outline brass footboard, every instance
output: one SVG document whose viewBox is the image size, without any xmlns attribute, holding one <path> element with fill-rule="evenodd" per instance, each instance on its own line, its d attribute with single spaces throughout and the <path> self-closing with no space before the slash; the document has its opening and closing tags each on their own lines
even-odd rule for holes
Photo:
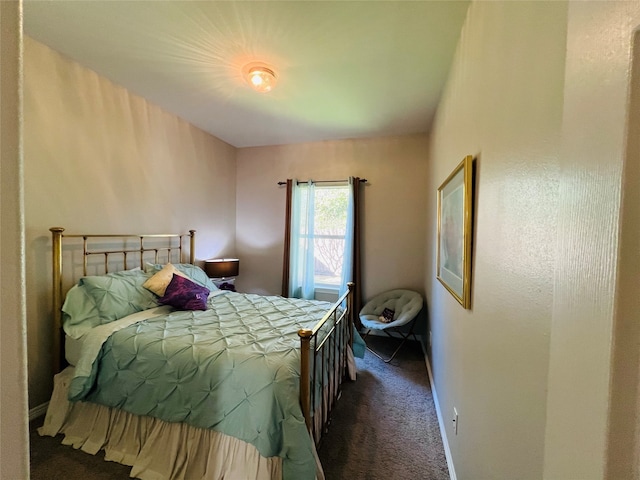
<svg viewBox="0 0 640 480">
<path fill-rule="evenodd" d="M 330 421 L 332 410 L 341 393 L 341 383 L 347 372 L 348 352 L 353 344 L 353 283 L 349 283 L 347 292 L 342 295 L 327 314 L 314 326 L 313 330 L 302 329 L 298 332 L 301 342 L 301 362 L 300 399 L 307 427 L 317 445 Z M 346 309 L 340 308 L 346 298 Z"/>
</svg>

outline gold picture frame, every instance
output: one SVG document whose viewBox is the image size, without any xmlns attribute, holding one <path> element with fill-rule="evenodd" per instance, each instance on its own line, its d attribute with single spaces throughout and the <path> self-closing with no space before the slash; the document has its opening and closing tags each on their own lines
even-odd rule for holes
<svg viewBox="0 0 640 480">
<path fill-rule="evenodd" d="M 436 274 L 437 278 L 443 285 L 466 310 L 471 308 L 471 265 L 473 200 L 474 196 L 473 173 L 473 156 L 468 154 L 439 187 L 437 193 L 437 259 Z"/>
</svg>

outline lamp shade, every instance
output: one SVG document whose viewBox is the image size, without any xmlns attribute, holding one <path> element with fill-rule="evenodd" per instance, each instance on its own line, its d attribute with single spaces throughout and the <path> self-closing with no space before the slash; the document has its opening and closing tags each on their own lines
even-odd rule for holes
<svg viewBox="0 0 640 480">
<path fill-rule="evenodd" d="M 205 261 L 205 273 L 211 278 L 225 278 L 238 276 L 239 272 L 239 259 L 213 259 Z"/>
</svg>

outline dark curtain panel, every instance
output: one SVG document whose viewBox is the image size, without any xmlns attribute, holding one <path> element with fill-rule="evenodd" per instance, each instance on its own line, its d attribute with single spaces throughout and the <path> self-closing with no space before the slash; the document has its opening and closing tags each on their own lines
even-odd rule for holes
<svg viewBox="0 0 640 480">
<path fill-rule="evenodd" d="M 286 184 L 286 200 L 285 223 L 284 253 L 283 262 L 282 289 L 282 297 L 288 297 L 289 287 L 290 257 L 291 233 L 291 223 L 292 203 L 293 179 L 287 179 Z"/>
<path fill-rule="evenodd" d="M 354 177 L 354 187 L 353 191 L 354 209 L 354 228 L 353 265 L 352 267 L 354 287 L 353 306 L 354 323 L 357 329 L 360 329 L 361 325 L 359 318 L 359 313 L 362 306 L 361 258 L 361 195 L 360 191 L 362 183 L 360 177 Z"/>
</svg>

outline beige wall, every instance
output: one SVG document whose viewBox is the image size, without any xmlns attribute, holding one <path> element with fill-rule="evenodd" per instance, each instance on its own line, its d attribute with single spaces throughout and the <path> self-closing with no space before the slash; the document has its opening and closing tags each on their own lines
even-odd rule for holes
<svg viewBox="0 0 640 480">
<path fill-rule="evenodd" d="M 567 4 L 560 2 L 476 2 L 471 4 L 445 92 L 433 128 L 427 188 L 432 193 L 467 153 L 477 157 L 476 200 L 471 309 L 465 311 L 435 278 L 436 244 L 435 194 L 428 197 L 427 272 L 425 286 L 430 307 L 432 338 L 432 364 L 438 398 L 457 479 L 542 479 L 546 414 L 546 394 L 552 312 L 559 189 L 559 154 L 561 135 Z M 453 431 L 452 414 L 455 406 L 459 416 L 457 436 Z"/>
<path fill-rule="evenodd" d="M 0 6 L 0 102 L 1 106 L 0 137 L 0 262 L 1 266 L 0 287 L 0 479 L 27 479 L 29 466 L 28 458 L 26 365 L 24 257 L 24 236 L 23 178 L 21 145 L 22 141 L 21 103 L 22 79 L 20 66 L 22 61 L 21 40 L 21 6 L 19 1 L 1 1 Z"/>
<path fill-rule="evenodd" d="M 70 233 L 146 233 L 197 230 L 197 259 L 204 259 L 221 254 L 234 255 L 235 217 L 235 148 L 199 130 L 30 38 L 25 37 L 24 79 L 25 83 L 24 117 L 26 252 L 28 304 L 28 337 L 30 405 L 34 407 L 48 400 L 51 387 L 50 355 L 51 347 L 51 283 L 50 226 L 62 226 Z"/>
<path fill-rule="evenodd" d="M 633 48 L 633 67 L 626 150 L 623 174 L 622 195 L 623 200 L 620 222 L 620 245 L 618 283 L 616 298 L 617 304 L 614 331 L 614 355 L 612 373 L 612 410 L 609 428 L 607 471 L 609 478 L 640 478 L 640 348 L 640 297 L 637 293 L 637 280 L 640 275 L 640 163 L 640 81 L 640 32 L 635 30 Z"/>
<path fill-rule="evenodd" d="M 384 290 L 403 287 L 423 291 L 423 273 L 425 224 L 419 219 L 424 218 L 428 192 L 425 187 L 426 171 L 427 137 L 423 135 L 337 141 L 239 149 L 237 165 L 237 252 L 241 259 L 241 272 L 236 282 L 241 290 L 257 293 L 281 294 L 286 189 L 276 184 L 289 178 L 323 180 L 344 179 L 351 175 L 368 179 L 367 184 L 362 187 L 363 261 L 363 297 L 367 299 Z"/>
<path fill-rule="evenodd" d="M 638 254 L 638 134 L 640 123 L 637 111 L 640 80 L 630 77 L 632 58 L 639 59 L 633 36 L 640 23 L 640 5 L 636 2 L 476 2 L 472 3 L 433 131 L 429 177 L 432 190 L 466 153 L 478 156 L 472 309 L 465 312 L 435 280 L 435 205 L 429 207 L 426 284 L 433 332 L 432 364 L 440 407 L 457 479 L 531 478 L 563 479 L 640 478 L 638 464 L 640 304 L 636 286 L 640 273 Z M 453 434 L 450 415 L 455 406 L 459 414 L 458 435 Z"/>
<path fill-rule="evenodd" d="M 640 479 L 638 433 L 638 405 L 640 325 L 638 215 L 638 135 L 640 126 L 638 112 L 638 78 L 633 81 L 634 89 L 630 92 L 632 59 L 636 64 L 640 55 L 634 48 L 634 35 L 640 24 L 640 2 L 569 2 L 561 159 L 561 193 L 558 206 L 559 230 L 556 261 L 553 319 L 552 323 L 544 475 L 550 479 L 572 477 L 583 478 Z"/>
</svg>

